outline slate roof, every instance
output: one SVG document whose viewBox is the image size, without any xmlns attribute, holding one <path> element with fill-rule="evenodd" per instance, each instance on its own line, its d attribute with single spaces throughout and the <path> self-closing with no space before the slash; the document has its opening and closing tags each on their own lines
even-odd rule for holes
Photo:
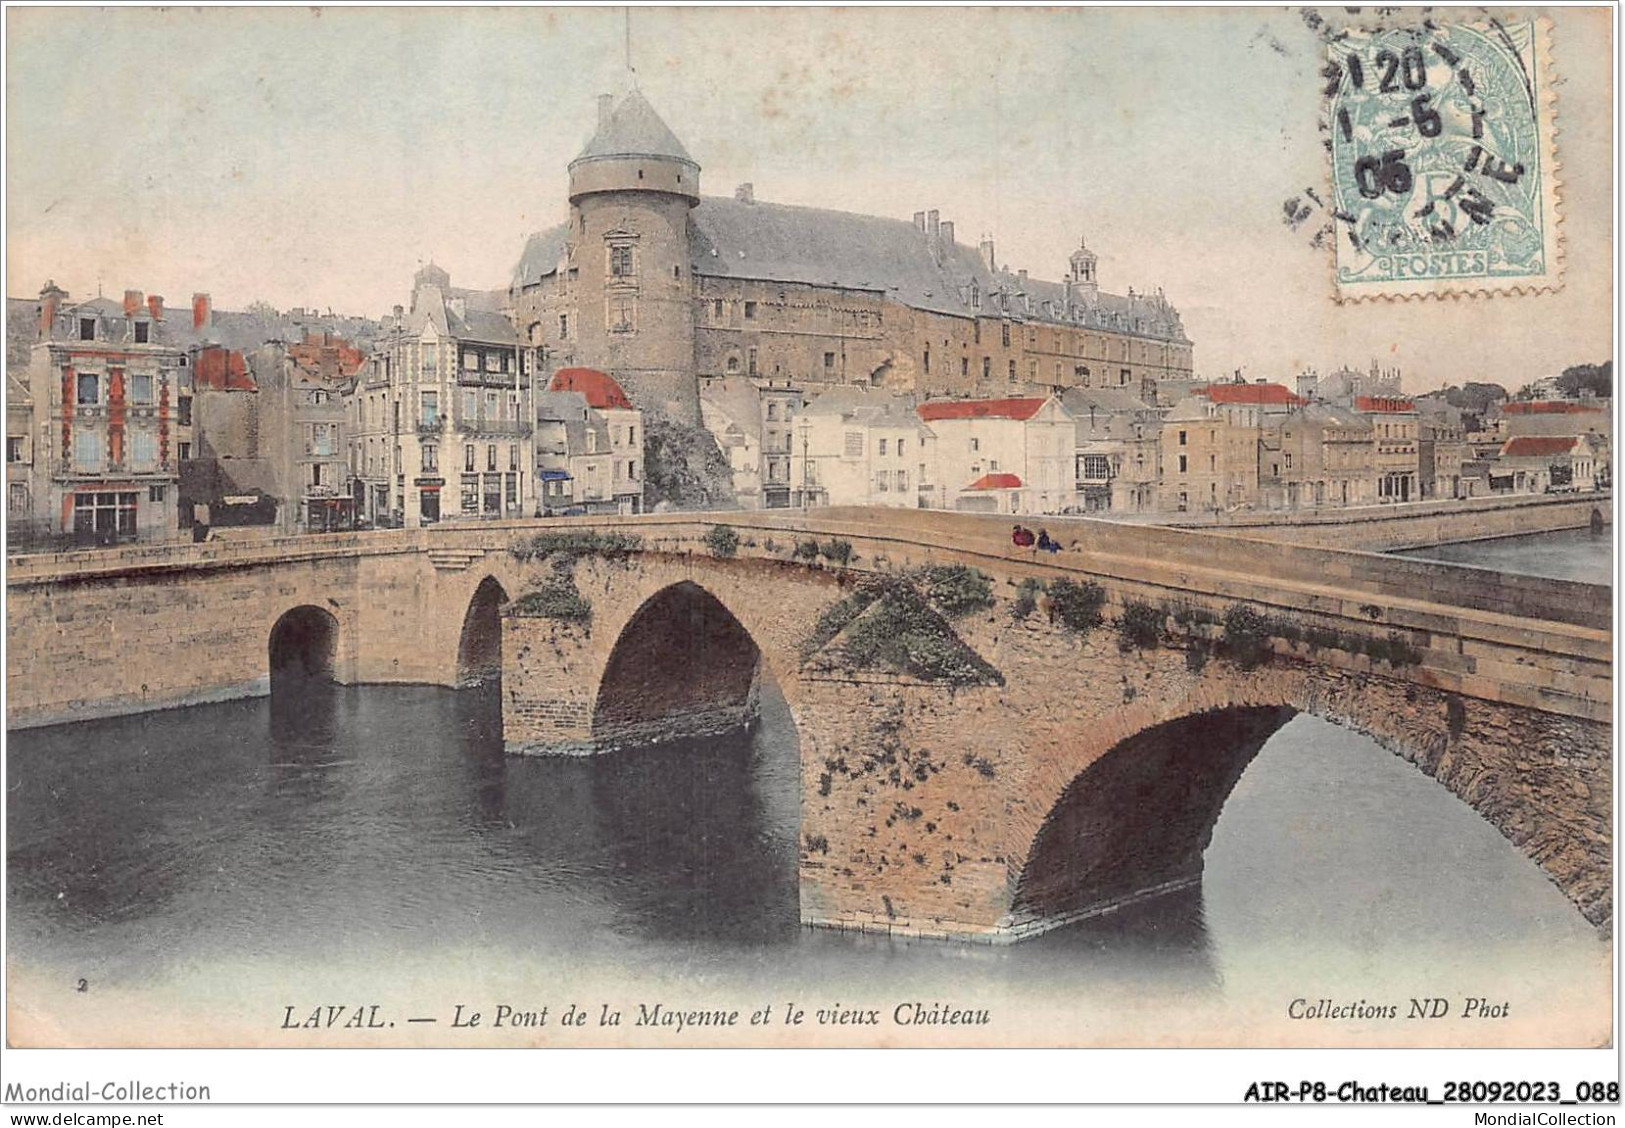
<svg viewBox="0 0 1625 1128">
<path fill-rule="evenodd" d="M 871 388 L 859 385 L 837 385 L 829 388 L 811 400 L 801 411 L 802 415 L 831 415 L 876 426 L 925 429 L 916 411 L 915 398 L 885 389 Z"/>
<path fill-rule="evenodd" d="M 640 91 L 634 88 L 620 100 L 572 164 L 599 159 L 632 156 L 676 159 L 699 169 L 698 165 Z"/>
<path fill-rule="evenodd" d="M 705 196 L 689 213 L 691 270 L 699 276 L 806 284 L 879 293 L 913 309 L 960 316 L 1006 317 L 1010 320 L 1102 329 L 1188 344 L 1177 310 L 1160 294 L 1126 296 L 1100 292 L 1090 297 L 1075 292 L 1069 305 L 1066 284 L 989 270 L 975 247 L 957 242 L 943 249 L 940 262 L 933 256 L 927 235 L 909 221 L 824 209 Z M 570 228 L 562 224 L 530 236 L 512 276 L 515 288 L 530 285 L 554 273 L 569 249 Z"/>
</svg>

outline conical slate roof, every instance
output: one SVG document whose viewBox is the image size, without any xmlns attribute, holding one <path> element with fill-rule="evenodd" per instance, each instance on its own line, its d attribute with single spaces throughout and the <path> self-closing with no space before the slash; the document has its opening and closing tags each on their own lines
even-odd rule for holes
<svg viewBox="0 0 1625 1128">
<path fill-rule="evenodd" d="M 670 129 L 639 90 L 633 88 L 617 105 L 572 164 L 588 160 L 627 156 L 675 159 L 699 167 Z"/>
</svg>

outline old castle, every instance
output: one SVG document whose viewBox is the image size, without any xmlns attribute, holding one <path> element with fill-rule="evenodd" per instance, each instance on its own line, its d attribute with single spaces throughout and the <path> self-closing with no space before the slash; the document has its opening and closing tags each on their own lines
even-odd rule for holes
<svg viewBox="0 0 1625 1128">
<path fill-rule="evenodd" d="M 699 166 L 642 94 L 635 88 L 619 100 L 600 96 L 597 133 L 569 166 L 568 222 L 529 237 L 507 298 L 522 345 L 543 349 L 544 369 L 584 365 L 611 373 L 644 411 L 697 423 L 699 379 L 736 374 L 769 383 L 881 385 L 926 395 L 1007 395 L 1015 387 L 1119 386 L 1152 403 L 1162 380 L 1190 380 L 1193 353 L 1177 312 L 1161 293 L 1120 296 L 1100 290 L 1096 255 L 1080 243 L 1061 282 L 1042 281 L 998 264 L 991 240 L 974 247 L 957 242 L 953 225 L 933 211 L 915 213 L 914 222 L 758 201 L 747 183 L 730 198 L 702 196 Z"/>
</svg>

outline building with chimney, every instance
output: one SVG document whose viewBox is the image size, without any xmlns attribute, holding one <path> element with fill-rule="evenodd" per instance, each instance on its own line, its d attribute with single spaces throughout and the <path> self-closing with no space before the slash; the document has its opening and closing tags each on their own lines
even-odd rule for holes
<svg viewBox="0 0 1625 1128">
<path fill-rule="evenodd" d="M 191 444 L 191 420 L 180 408 L 191 400 L 193 364 L 199 355 L 197 325 L 166 310 L 163 297 L 128 289 L 120 301 L 100 296 L 74 303 L 67 292 L 48 282 L 39 295 L 35 340 L 30 347 L 26 381 L 30 420 L 18 448 L 28 456 L 27 496 L 8 496 L 8 509 L 17 524 L 12 540 L 87 545 L 174 538 L 177 534 L 179 463 Z M 8 449 L 15 436 L 8 411 Z"/>
<path fill-rule="evenodd" d="M 415 274 L 410 307 L 390 318 L 357 378 L 347 406 L 352 490 L 358 519 L 377 525 L 419 527 L 450 519 L 496 518 L 529 515 L 537 508 L 534 487 L 534 350 L 522 345 L 511 321 L 501 311 L 501 295 L 452 287 L 448 272 L 431 262 Z"/>
<path fill-rule="evenodd" d="M 581 364 L 609 372 L 651 414 L 699 424 L 698 380 L 737 375 L 800 387 L 810 396 L 819 384 L 864 384 L 928 395 L 998 398 L 1037 388 L 1115 387 L 1154 403 L 1159 380 L 1191 378 L 1193 350 L 1176 309 L 1161 292 L 1114 294 L 1102 288 L 1096 253 L 1080 240 L 1058 281 L 1045 281 L 1000 263 L 992 239 L 966 244 L 936 210 L 921 210 L 911 221 L 766 202 L 746 183 L 729 198 L 702 195 L 699 164 L 636 88 L 620 99 L 601 97 L 597 130 L 570 167 L 567 222 L 529 237 L 511 280 L 509 299 L 521 341 L 542 351 L 547 370 Z"/>
</svg>

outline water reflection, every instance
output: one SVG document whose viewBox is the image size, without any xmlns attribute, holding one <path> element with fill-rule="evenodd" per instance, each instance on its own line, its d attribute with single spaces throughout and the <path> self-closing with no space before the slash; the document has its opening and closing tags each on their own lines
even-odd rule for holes
<svg viewBox="0 0 1625 1128">
<path fill-rule="evenodd" d="M 319 968 L 351 960 L 385 975 L 401 952 L 473 951 L 480 962 L 553 976 L 595 960 L 630 980 L 697 974 L 742 990 L 792 979 L 926 994 L 976 986 L 1050 998 L 1113 989 L 1213 994 L 1240 969 L 1268 962 L 1283 936 L 1305 953 L 1334 950 L 1355 932 L 1401 967 L 1418 938 L 1468 949 L 1492 939 L 1540 944 L 1557 966 L 1595 947 L 1589 930 L 1542 875 L 1475 814 L 1429 779 L 1364 739 L 1302 717 L 1271 737 L 1224 808 L 1200 885 L 1003 948 L 804 930 L 798 924 L 799 771 L 795 730 L 782 700 L 769 696 L 763 725 L 735 741 L 672 745 L 587 759 L 504 757 L 494 691 L 314 685 L 274 697 L 20 732 L 10 738 L 9 899 L 14 959 L 136 984 L 185 968 L 277 961 Z"/>
</svg>

